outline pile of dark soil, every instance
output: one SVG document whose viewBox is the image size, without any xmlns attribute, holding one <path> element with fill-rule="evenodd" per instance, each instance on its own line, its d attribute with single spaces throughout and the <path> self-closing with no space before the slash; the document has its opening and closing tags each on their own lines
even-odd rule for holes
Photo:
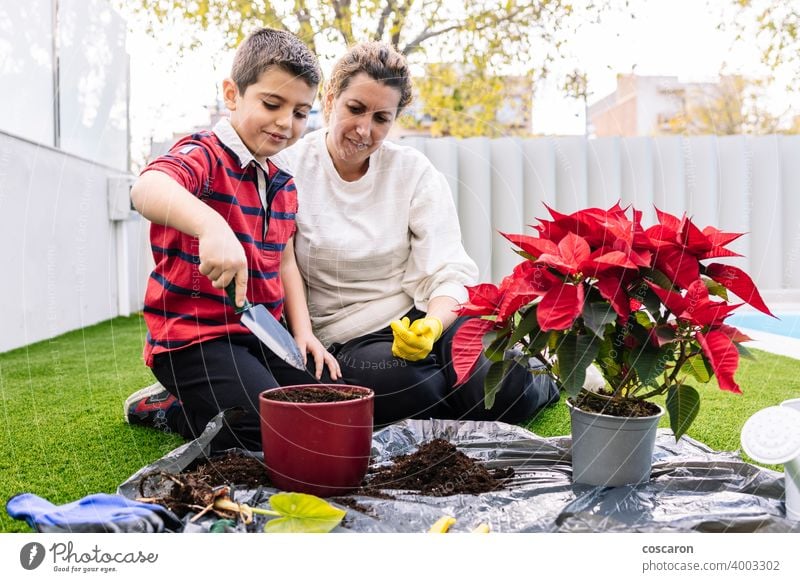
<svg viewBox="0 0 800 582">
<path fill-rule="evenodd" d="M 422 495 L 445 496 L 456 494 L 479 494 L 504 488 L 504 481 L 514 475 L 513 468 L 498 469 L 491 472 L 466 455 L 458 451 L 454 445 L 443 439 L 435 439 L 421 445 L 415 453 L 401 456 L 393 459 L 392 466 L 371 470 L 366 479 L 366 486 L 358 492 L 369 495 L 371 490 L 390 489 L 419 491 Z"/>
<path fill-rule="evenodd" d="M 415 453 L 396 457 L 389 467 L 371 468 L 362 487 L 353 493 L 377 498 L 394 499 L 386 490 L 410 490 L 433 496 L 444 496 L 456 494 L 476 494 L 502 489 L 506 480 L 514 475 L 512 468 L 487 471 L 484 467 L 456 449 L 454 445 L 443 439 L 436 439 L 421 445 Z M 143 475 L 138 483 L 140 499 L 164 505 L 180 517 L 189 512 L 200 512 L 212 505 L 221 488 L 227 486 L 249 489 L 270 485 L 264 465 L 259 459 L 240 453 L 229 453 L 223 456 L 211 458 L 185 473 L 175 474 L 160 471 Z M 350 497 L 335 498 L 341 504 L 371 515 L 371 511 Z"/>
<path fill-rule="evenodd" d="M 140 478 L 138 486 L 141 499 L 163 505 L 180 517 L 191 511 L 201 511 L 213 503 L 219 492 L 218 487 L 233 486 L 249 489 L 269 485 L 269 480 L 263 463 L 254 457 L 238 453 L 229 453 L 222 456 L 208 459 L 205 463 L 200 464 L 192 471 L 180 474 L 174 474 L 162 471 L 145 474 Z"/>
<path fill-rule="evenodd" d="M 326 387 L 313 387 L 307 386 L 300 390 L 278 390 L 270 393 L 266 396 L 269 400 L 285 402 L 302 403 L 315 403 L 336 402 L 359 399 L 365 397 L 364 392 L 352 390 L 345 387 L 340 388 Z"/>
<path fill-rule="evenodd" d="M 200 465 L 191 473 L 201 478 L 213 487 L 224 485 L 231 485 L 246 489 L 253 489 L 259 486 L 269 486 L 269 479 L 263 462 L 251 456 L 237 453 L 229 453 L 223 456 L 211 458 L 205 463 Z"/>
</svg>

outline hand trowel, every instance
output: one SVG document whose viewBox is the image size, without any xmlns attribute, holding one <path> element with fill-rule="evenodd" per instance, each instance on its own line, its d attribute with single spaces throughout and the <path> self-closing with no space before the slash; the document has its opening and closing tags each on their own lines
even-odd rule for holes
<svg viewBox="0 0 800 582">
<path fill-rule="evenodd" d="M 241 314 L 241 323 L 246 327 L 277 356 L 298 370 L 306 370 L 301 353 L 294 339 L 285 327 L 280 324 L 264 305 L 250 303 L 246 298 L 242 307 L 237 307 L 235 300 L 235 280 L 232 280 L 226 288 L 227 294 L 237 314 Z"/>
</svg>

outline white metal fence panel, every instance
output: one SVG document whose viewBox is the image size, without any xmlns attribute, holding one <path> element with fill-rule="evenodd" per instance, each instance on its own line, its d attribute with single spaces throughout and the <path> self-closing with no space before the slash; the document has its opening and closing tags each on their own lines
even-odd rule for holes
<svg viewBox="0 0 800 582">
<path fill-rule="evenodd" d="M 524 190 L 523 203 L 523 221 L 526 226 L 535 222 L 535 218 L 540 215 L 544 209 L 543 204 L 554 207 L 556 203 L 556 173 L 555 150 L 551 139 L 543 138 L 539 139 L 523 139 L 523 186 Z"/>
<path fill-rule="evenodd" d="M 718 209 L 719 221 L 714 226 L 724 231 L 731 232 L 742 232 L 747 233 L 750 229 L 751 202 L 749 196 L 751 179 L 748 163 L 750 152 L 745 136 L 725 136 L 718 139 L 718 147 L 720 171 L 719 182 L 719 205 Z M 729 245 L 730 249 L 744 256 L 740 258 L 730 259 L 730 263 L 750 272 L 750 254 L 749 241 L 750 235 L 745 235 Z"/>
<path fill-rule="evenodd" d="M 783 272 L 782 261 L 782 225 L 781 180 L 780 161 L 777 135 L 752 138 L 752 174 L 750 254 L 755 278 L 766 288 L 781 288 Z"/>
<path fill-rule="evenodd" d="M 647 138 L 632 138 L 624 140 L 621 150 L 621 169 L 622 183 L 619 197 L 624 204 L 632 204 L 643 212 L 643 222 L 647 224 L 653 224 L 656 219 L 654 208 L 654 172 L 652 139 Z M 610 202 L 613 203 L 616 199 L 612 197 Z"/>
<path fill-rule="evenodd" d="M 557 188 L 556 195 L 556 207 L 562 212 L 571 213 L 587 206 L 588 200 L 588 158 L 587 154 L 588 146 L 587 140 L 581 137 L 563 137 L 553 141 L 556 154 L 556 184 Z"/>
<path fill-rule="evenodd" d="M 482 280 L 498 282 L 520 261 L 508 242 L 496 231 L 532 233 L 528 226 L 547 214 L 545 204 L 567 214 L 588 206 L 608 207 L 617 201 L 642 209 L 645 227 L 656 222 L 654 207 L 676 215 L 689 214 L 701 228 L 710 225 L 728 231 L 748 233 L 730 246 L 745 258 L 721 259 L 749 271 L 763 291 L 792 290 L 800 293 L 800 167 L 800 136 L 767 136 L 758 138 L 742 136 L 708 136 L 694 137 L 666 136 L 652 137 L 587 139 L 580 137 L 517 139 L 407 139 L 403 141 L 422 150 L 449 180 L 457 206 L 466 249 L 479 265 Z"/>
<path fill-rule="evenodd" d="M 621 191 L 621 181 L 620 142 L 619 138 L 602 138 L 588 142 L 588 170 L 587 198 L 588 206 L 609 207 L 618 198 Z"/>
<path fill-rule="evenodd" d="M 800 288 L 800 136 L 782 136 L 780 140 L 780 157 L 782 196 L 782 217 L 783 283 L 783 288 Z"/>
<path fill-rule="evenodd" d="M 501 249 L 511 245 L 500 233 L 518 233 L 523 231 L 524 224 L 523 217 L 524 208 L 523 197 L 523 159 L 520 141 L 509 138 L 492 140 L 491 150 L 492 172 L 491 218 L 492 228 L 492 244 L 494 249 Z M 492 280 L 499 280 L 510 272 L 519 261 L 516 254 L 509 252 L 493 252 L 492 257 Z"/>
<path fill-rule="evenodd" d="M 659 209 L 672 214 L 681 214 L 686 208 L 686 168 L 685 170 L 683 139 L 677 136 L 653 137 L 654 173 L 654 204 Z"/>
</svg>

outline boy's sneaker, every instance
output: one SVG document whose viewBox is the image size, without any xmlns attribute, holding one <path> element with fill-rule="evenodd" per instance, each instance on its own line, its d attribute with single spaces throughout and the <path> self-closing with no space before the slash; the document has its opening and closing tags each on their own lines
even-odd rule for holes
<svg viewBox="0 0 800 582">
<path fill-rule="evenodd" d="M 124 414 L 126 423 L 152 427 L 167 432 L 172 432 L 167 423 L 168 414 L 181 408 L 181 403 L 175 396 L 169 393 L 159 382 L 132 393 L 126 400 L 124 406 Z"/>
</svg>

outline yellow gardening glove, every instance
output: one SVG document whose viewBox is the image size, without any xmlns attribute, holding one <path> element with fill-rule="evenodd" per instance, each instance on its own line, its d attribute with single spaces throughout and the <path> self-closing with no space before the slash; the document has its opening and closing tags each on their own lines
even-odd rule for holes
<svg viewBox="0 0 800 582">
<path fill-rule="evenodd" d="M 447 533 L 451 526 L 455 524 L 457 520 L 450 516 L 444 515 L 432 525 L 428 531 L 428 533 Z"/>
<path fill-rule="evenodd" d="M 412 361 L 418 361 L 428 356 L 434 344 L 442 334 L 443 326 L 439 318 L 429 317 L 419 319 L 411 323 L 409 317 L 405 317 L 401 320 L 395 320 L 390 323 L 394 336 L 392 347 L 392 354 L 396 357 Z"/>
</svg>

